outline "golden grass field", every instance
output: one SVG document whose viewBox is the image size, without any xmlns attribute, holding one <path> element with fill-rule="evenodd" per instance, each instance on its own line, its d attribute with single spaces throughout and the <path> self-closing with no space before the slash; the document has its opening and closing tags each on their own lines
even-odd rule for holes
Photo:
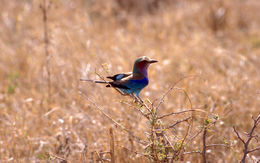
<svg viewBox="0 0 260 163">
<path fill-rule="evenodd" d="M 43 22 L 43 0 L 1 0 L 0 11 L 0 157 L 0 162 L 110 162 L 112 149 L 116 162 L 152 162 L 148 149 L 104 115 L 99 109 L 149 144 L 150 122 L 131 106 L 139 107 L 132 98 L 122 96 L 113 89 L 91 83 L 81 82 L 79 78 L 92 79 L 99 79 L 96 73 L 102 76 L 131 71 L 135 58 L 146 55 L 159 61 L 149 67 L 149 85 L 139 94 L 149 106 L 148 99 L 157 106 L 162 96 L 173 84 L 183 78 L 166 97 L 158 111 L 159 115 L 191 109 L 199 109 L 206 112 L 189 112 L 170 116 L 162 120 L 162 125 L 172 124 L 177 121 L 192 115 L 192 122 L 183 122 L 164 132 L 174 150 L 179 152 L 173 162 L 202 162 L 203 136 L 201 130 L 207 121 L 211 124 L 207 131 L 206 144 L 219 144 L 208 147 L 206 151 L 207 162 L 239 162 L 243 154 L 243 145 L 234 132 L 233 125 L 245 140 L 247 136 L 244 132 L 249 132 L 253 124 L 252 115 L 255 119 L 260 112 L 260 0 L 212 0 L 140 0 L 64 0 L 46 1 L 47 22 Z M 249 145 L 250 150 L 260 145 L 260 127 L 255 129 L 254 137 Z M 260 160 L 260 150 L 248 154 L 246 162 L 256 162 Z M 44 39 L 44 23 L 46 26 L 48 43 Z M 162 162 L 163 152 L 160 157 L 156 162 Z M 113 131 L 113 137 L 109 131 Z"/>
</svg>

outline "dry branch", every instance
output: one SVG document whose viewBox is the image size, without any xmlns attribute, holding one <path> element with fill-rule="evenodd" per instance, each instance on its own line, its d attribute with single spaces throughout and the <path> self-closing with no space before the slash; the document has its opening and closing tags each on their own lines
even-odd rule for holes
<svg viewBox="0 0 260 163">
<path fill-rule="evenodd" d="M 255 120 L 252 116 L 252 118 L 254 122 L 253 126 L 252 127 L 247 135 L 247 140 L 242 139 L 240 135 L 234 126 L 233 125 L 233 129 L 238 139 L 242 142 L 244 146 L 243 151 L 243 156 L 241 160 L 242 163 L 245 163 L 246 159 L 248 153 L 254 152 L 258 150 L 260 150 L 260 146 L 259 146 L 255 148 L 250 150 L 248 149 L 249 147 L 250 141 L 251 141 L 253 137 L 256 137 L 253 134 L 256 128 L 260 121 L 260 115 L 259 113 L 257 117 Z"/>
<path fill-rule="evenodd" d="M 49 45 L 48 28 L 48 16 L 47 18 L 48 7 L 49 7 L 47 3 L 47 0 L 43 0 L 43 4 L 40 7 L 42 11 L 43 17 L 43 22 L 44 38 L 44 50 L 46 61 L 47 78 L 48 92 L 48 100 L 52 99 L 51 98 L 51 75 L 50 60 L 50 56 L 51 58 L 49 51 Z"/>
<path fill-rule="evenodd" d="M 182 122 L 187 121 L 193 117 L 189 117 L 181 120 L 179 120 L 173 124 L 167 127 L 165 127 L 165 129 L 169 129 L 174 127 L 178 124 Z"/>
<path fill-rule="evenodd" d="M 214 147 L 218 146 L 223 147 L 231 147 L 229 145 L 225 144 L 210 144 L 205 146 L 208 148 L 209 147 Z"/>
<path fill-rule="evenodd" d="M 139 108 L 135 106 L 128 103 L 124 102 L 121 101 L 121 103 L 128 105 L 128 106 L 133 108 L 140 112 L 145 118 L 149 120 L 149 115 L 143 111 Z"/>
<path fill-rule="evenodd" d="M 115 151 L 114 138 L 113 129 L 111 128 L 109 129 L 110 139 L 110 151 L 111 159 L 111 163 L 115 163 Z"/>
<path fill-rule="evenodd" d="M 64 158 L 51 153 L 48 153 L 49 156 L 62 161 L 65 162 L 66 162 L 68 161 Z"/>
<path fill-rule="evenodd" d="M 254 152 L 258 150 L 260 150 L 260 146 L 257 147 L 253 149 L 248 151 L 248 153 Z"/>
<path fill-rule="evenodd" d="M 201 151 L 192 151 L 188 152 L 184 152 L 183 155 L 192 154 L 201 154 Z"/>
<path fill-rule="evenodd" d="M 208 128 L 204 127 L 202 140 L 203 142 L 203 146 L 202 153 L 203 163 L 206 163 L 206 151 L 207 147 L 206 143 L 207 129 Z"/>
<path fill-rule="evenodd" d="M 102 161 L 100 162 L 104 163 L 104 161 L 100 154 L 96 151 L 94 152 L 97 154 L 98 160 L 96 161 Z"/>
<path fill-rule="evenodd" d="M 157 119 L 161 119 L 172 115 L 184 113 L 189 112 L 197 111 L 207 113 L 205 111 L 198 109 L 189 109 L 191 110 L 186 110 L 182 111 L 169 113 L 158 117 Z"/>
<path fill-rule="evenodd" d="M 186 76 L 180 79 L 176 82 L 164 93 L 159 102 L 157 106 L 156 107 L 156 112 L 158 110 L 160 106 L 163 102 L 165 97 L 173 90 L 178 83 L 187 78 L 198 77 L 198 75 L 189 75 L 191 76 Z M 192 106 L 191 107 L 192 109 Z"/>
<path fill-rule="evenodd" d="M 180 147 L 179 149 L 175 154 L 171 161 L 172 163 L 174 161 L 174 157 L 175 159 L 177 155 L 178 156 L 183 148 L 183 145 L 190 131 L 191 127 L 191 123 L 188 122 L 189 125 L 188 126 L 187 131 L 182 141 L 181 142 L 181 146 L 180 144 L 181 149 Z"/>
</svg>

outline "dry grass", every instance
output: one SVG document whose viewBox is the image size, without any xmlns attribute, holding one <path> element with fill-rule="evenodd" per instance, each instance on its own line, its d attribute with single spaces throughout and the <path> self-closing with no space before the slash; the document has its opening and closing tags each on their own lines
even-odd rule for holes
<svg viewBox="0 0 260 163">
<path fill-rule="evenodd" d="M 232 127 L 236 126 L 243 138 L 243 131 L 249 131 L 252 125 L 251 115 L 256 117 L 260 109 L 260 0 L 241 1 L 229 1 L 183 0 L 165 1 L 147 0 L 142 3 L 136 0 L 121 1 L 93 0 L 82 1 L 60 0 L 52 2 L 47 10 L 49 47 L 50 61 L 46 56 L 44 49 L 44 26 L 40 6 L 43 2 L 36 0 L 22 0 L 16 1 L 2 0 L 0 8 L 0 126 L 0 162 L 29 162 L 54 160 L 64 162 L 87 162 L 101 158 L 111 159 L 108 151 L 114 151 L 114 158 L 116 162 L 150 162 L 144 155 L 146 151 L 143 146 L 105 117 L 88 101 L 79 93 L 79 89 L 106 113 L 129 129 L 136 135 L 147 141 L 147 135 L 144 133 L 149 131 L 149 122 L 137 111 L 122 102 L 123 101 L 135 105 L 130 97 L 123 97 L 112 89 L 106 89 L 101 85 L 79 82 L 80 77 L 96 79 L 95 70 L 103 76 L 132 69 L 133 61 L 139 56 L 146 55 L 156 59 L 160 62 L 151 66 L 149 71 L 150 83 L 141 94 L 144 99 L 148 98 L 156 104 L 161 97 L 173 83 L 185 76 L 192 75 L 198 75 L 194 78 L 188 78 L 179 83 L 177 87 L 184 89 L 188 94 L 194 109 L 201 109 L 210 113 L 210 109 L 214 108 L 214 115 L 218 115 L 219 119 L 213 122 L 212 114 L 198 113 L 194 113 L 192 127 L 188 135 L 181 152 L 202 151 L 203 146 L 202 133 L 192 140 L 189 140 L 206 125 L 212 124 L 207 132 L 206 143 L 211 144 L 225 144 L 229 146 L 212 146 L 205 151 L 208 162 L 236 162 L 243 157 L 243 146 L 234 133 Z M 166 98 L 159 110 L 159 115 L 190 109 L 190 104 L 188 99 L 182 91 L 174 89 Z M 174 148 L 178 148 L 185 135 L 188 126 L 187 123 L 182 123 L 166 131 L 168 137 Z M 186 154 L 178 160 L 197 162 L 202 162 L 202 157 L 199 153 Z M 170 116 L 163 120 L 163 124 L 172 124 L 190 115 L 190 113 Z M 253 162 L 260 159 L 260 151 L 249 153 L 248 162 Z M 259 143 L 255 137 L 250 145 L 250 149 L 256 147 Z M 259 126 L 255 131 L 255 136 L 260 134 Z"/>
</svg>

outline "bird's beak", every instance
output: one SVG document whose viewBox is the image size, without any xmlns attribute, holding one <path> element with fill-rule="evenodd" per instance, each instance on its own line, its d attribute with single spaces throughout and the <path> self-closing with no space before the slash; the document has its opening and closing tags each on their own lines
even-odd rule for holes
<svg viewBox="0 0 260 163">
<path fill-rule="evenodd" d="M 150 63 L 155 63 L 159 61 L 151 59 L 149 62 Z"/>
</svg>

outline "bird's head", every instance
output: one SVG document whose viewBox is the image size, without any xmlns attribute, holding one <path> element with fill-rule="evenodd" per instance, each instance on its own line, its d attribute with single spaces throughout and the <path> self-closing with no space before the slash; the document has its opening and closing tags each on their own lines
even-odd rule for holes
<svg viewBox="0 0 260 163">
<path fill-rule="evenodd" d="M 157 60 L 151 59 L 148 57 L 144 56 L 139 58 L 135 61 L 133 69 L 133 73 L 141 73 L 145 76 L 147 77 L 147 68 L 148 68 L 150 64 L 158 62 Z"/>
</svg>

